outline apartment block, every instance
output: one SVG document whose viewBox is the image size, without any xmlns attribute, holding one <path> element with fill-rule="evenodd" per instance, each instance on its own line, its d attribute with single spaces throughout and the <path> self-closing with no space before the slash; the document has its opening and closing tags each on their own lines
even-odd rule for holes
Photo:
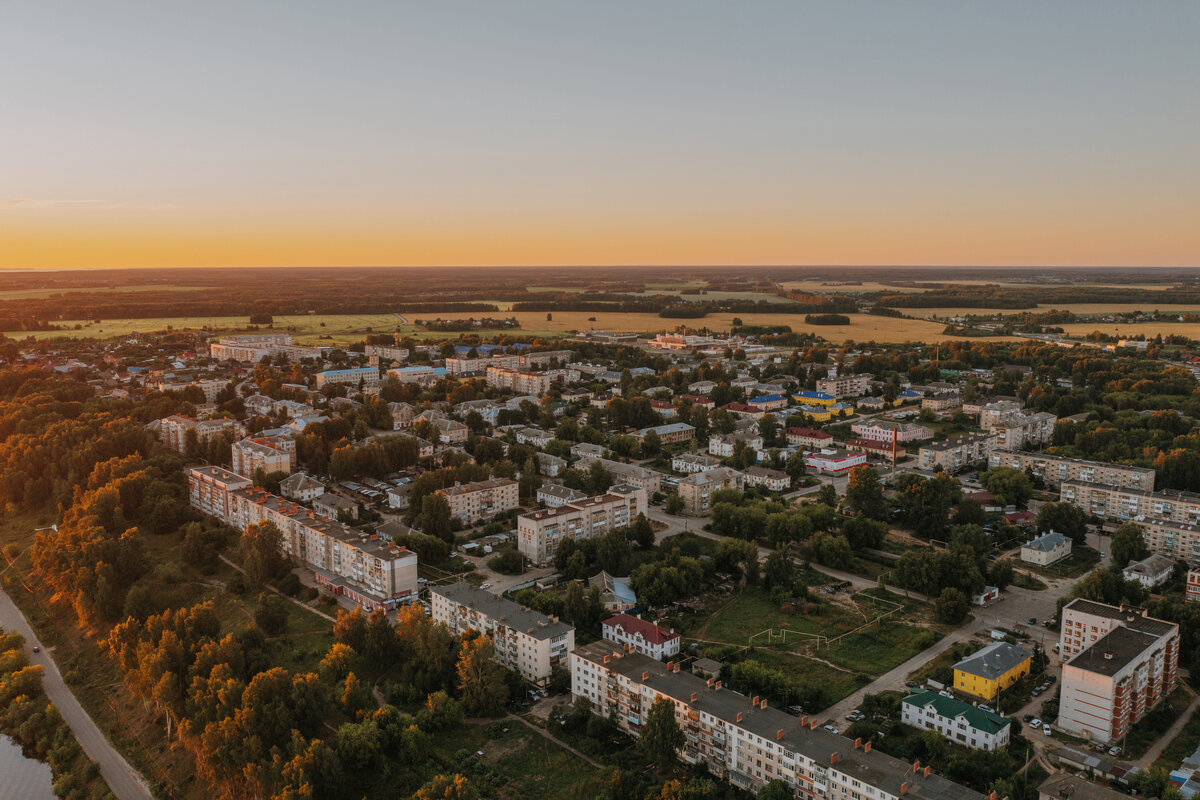
<svg viewBox="0 0 1200 800">
<path fill-rule="evenodd" d="M 574 370 L 557 370 L 542 372 L 536 372 L 514 368 L 488 366 L 486 373 L 487 385 L 513 391 L 519 394 L 526 394 L 540 396 L 546 392 L 553 383 L 573 383 L 579 379 L 579 373 Z"/>
<path fill-rule="evenodd" d="M 922 409 L 927 409 L 937 413 L 944 413 L 958 408 L 962 405 L 961 394 L 956 391 L 946 391 L 937 393 L 922 399 L 921 404 Z"/>
<path fill-rule="evenodd" d="M 712 493 L 721 489 L 741 489 L 744 484 L 744 474 L 725 466 L 701 472 L 694 473 L 678 481 L 677 492 L 683 503 L 685 513 L 695 515 L 705 515 L 710 509 L 710 498 Z"/>
<path fill-rule="evenodd" d="M 364 352 L 372 366 L 389 365 L 393 363 L 404 363 L 409 355 L 408 349 L 396 346 L 367 344 L 364 348 Z"/>
<path fill-rule="evenodd" d="M 466 374 L 485 373 L 489 367 L 515 369 L 521 365 L 521 357 L 517 355 L 508 355 L 503 354 L 487 357 L 452 357 L 445 359 L 445 366 L 451 376 L 456 376 Z"/>
<path fill-rule="evenodd" d="M 898 800 L 982 800 L 984 796 L 936 775 L 918 762 L 909 763 L 872 749 L 871 742 L 854 741 L 822 729 L 816 717 L 796 717 L 770 707 L 758 697 L 749 698 L 725 688 L 719 680 L 700 677 L 603 638 L 571 652 L 572 695 L 589 700 L 596 715 L 614 719 L 620 728 L 635 737 L 640 736 L 651 708 L 660 697 L 669 702 L 686 739 L 679 755 L 685 762 L 704 766 L 709 772 L 742 789 L 756 791 L 772 779 L 785 782 L 799 798 Z"/>
<path fill-rule="evenodd" d="M 652 431 L 656 434 L 663 445 L 670 445 L 690 441 L 694 438 L 695 428 L 688 424 L 680 422 L 650 427 L 639 430 L 634 435 L 640 440 L 644 440 L 646 435 Z"/>
<path fill-rule="evenodd" d="M 381 385 L 382 379 L 378 367 L 366 367 L 362 368 L 339 369 L 325 371 L 316 374 L 316 385 L 319 390 L 328 386 L 338 384 L 347 384 L 356 388 L 360 385 L 367 387 L 375 387 Z"/>
<path fill-rule="evenodd" d="M 568 365 L 574 356 L 574 352 L 570 350 L 552 350 L 550 351 L 528 351 L 520 354 L 520 365 L 527 367 L 536 367 L 549 366 L 555 363 L 562 365 Z"/>
<path fill-rule="evenodd" d="M 1108 520 L 1123 522 L 1134 521 L 1144 528 L 1146 544 L 1153 551 L 1170 557 L 1184 559 L 1193 564 L 1200 563 L 1200 538 L 1196 529 L 1200 524 L 1200 494 L 1176 490 L 1148 491 L 1073 480 L 1060 483 L 1060 501 L 1072 503 L 1087 512 Z"/>
<path fill-rule="evenodd" d="M 1189 602 L 1200 602 L 1200 569 L 1193 569 L 1188 571 L 1187 579 L 1185 600 Z"/>
<path fill-rule="evenodd" d="M 229 503 L 232 491 L 250 486 L 251 480 L 232 471 L 216 466 L 203 466 L 188 468 L 189 502 L 191 506 L 207 516 L 214 517 L 228 524 L 232 523 L 233 513 Z"/>
<path fill-rule="evenodd" d="M 671 630 L 662 628 L 654 623 L 626 613 L 621 613 L 602 621 L 602 637 L 623 647 L 627 645 L 634 651 L 656 660 L 677 655 L 680 651 L 681 635 Z"/>
<path fill-rule="evenodd" d="M 818 430 L 801 427 L 789 427 L 785 429 L 785 434 L 788 445 L 815 448 L 826 446 L 832 443 L 834 437 L 830 434 Z"/>
<path fill-rule="evenodd" d="M 988 463 L 990 455 L 996 444 L 996 437 L 990 433 L 968 434 L 944 441 L 925 445 L 920 448 L 918 458 L 918 467 L 924 470 L 935 470 L 953 473 L 966 467 Z"/>
<path fill-rule="evenodd" d="M 520 674 L 525 680 L 542 687 L 548 685 L 554 667 L 567 667 L 570 652 L 574 649 L 574 628 L 556 619 L 536 612 L 463 582 L 447 586 L 431 586 L 430 591 L 432 617 L 435 622 L 445 623 L 456 636 L 470 630 L 482 633 L 492 642 L 496 661 Z"/>
<path fill-rule="evenodd" d="M 1008 449 L 1017 450 L 1024 448 L 1041 446 L 1051 441 L 1057 419 L 1055 415 L 1044 412 L 1036 412 L 1031 414 L 1023 413 L 1014 414 L 997 421 L 991 426 L 980 426 L 996 434 L 998 446 Z"/>
<path fill-rule="evenodd" d="M 903 443 L 928 440 L 934 438 L 934 430 L 912 423 L 906 423 L 889 420 L 871 420 L 856 423 L 851 426 L 851 432 L 860 439 L 886 443 L 890 445 L 894 442 Z"/>
<path fill-rule="evenodd" d="M 672 457 L 672 469 L 678 472 L 689 474 L 706 471 L 721 466 L 721 460 L 708 455 L 691 453 L 684 453 Z"/>
<path fill-rule="evenodd" d="M 231 445 L 231 459 L 233 471 L 252 479 L 260 468 L 266 475 L 275 472 L 292 473 L 296 464 L 296 441 L 288 436 L 262 436 L 245 438 Z"/>
<path fill-rule="evenodd" d="M 791 477 L 785 472 L 754 465 L 747 468 L 744 477 L 746 485 L 765 488 L 769 491 L 786 491 L 791 488 Z"/>
<path fill-rule="evenodd" d="M 445 496 L 450 506 L 451 516 L 456 517 L 465 524 L 471 524 L 491 517 L 499 513 L 516 508 L 519 503 L 519 485 L 517 481 L 503 478 L 492 478 L 487 480 L 455 485 L 439 491 Z"/>
<path fill-rule="evenodd" d="M 1008 745 L 1011 732 L 1011 720 L 992 712 L 986 711 L 972 704 L 943 696 L 935 691 L 925 691 L 903 698 L 901 706 L 901 721 L 915 728 L 938 731 L 950 741 L 972 749 L 992 751 Z"/>
<path fill-rule="evenodd" d="M 1073 541 L 1059 532 L 1049 531 L 1022 545 L 1020 556 L 1022 561 L 1042 566 L 1047 566 L 1069 556 L 1072 551 Z"/>
<path fill-rule="evenodd" d="M 157 430 L 160 441 L 166 446 L 182 454 L 186 449 L 188 430 L 194 430 L 198 441 L 205 442 L 223 436 L 227 431 L 235 437 L 245 435 L 245 426 L 237 420 L 229 419 L 218 419 L 200 420 L 178 415 L 174 415 L 157 421 Z"/>
<path fill-rule="evenodd" d="M 592 456 L 584 456 L 575 464 L 576 468 L 584 470 L 589 469 L 592 463 L 599 462 L 617 483 L 629 484 L 644 489 L 649 497 L 661 490 L 662 473 L 636 465 Z"/>
<path fill-rule="evenodd" d="M 534 564 L 544 565 L 552 562 L 561 542 L 567 539 L 585 539 L 603 535 L 614 529 L 629 526 L 639 514 L 646 514 L 647 494 L 643 489 L 629 485 L 615 485 L 603 495 L 565 503 L 553 508 L 541 509 L 521 515 L 517 520 L 518 550 Z"/>
<path fill-rule="evenodd" d="M 991 452 L 989 459 L 989 467 L 1009 466 L 1023 471 L 1027 470 L 1043 479 L 1048 488 L 1056 488 L 1064 481 L 1076 481 L 1113 485 L 1111 486 L 1149 491 L 1154 491 L 1155 471 L 1149 468 L 1099 462 L 1033 452 L 1023 452 L 999 446 Z"/>
<path fill-rule="evenodd" d="M 192 387 L 198 388 L 204 395 L 206 402 L 210 403 L 215 402 L 217 395 L 228 386 L 229 381 L 225 379 L 204 379 L 206 380 L 160 381 L 157 388 L 161 392 L 173 391 L 179 392 Z"/>
<path fill-rule="evenodd" d="M 763 446 L 763 439 L 756 429 L 736 431 L 728 434 L 720 434 L 710 437 L 708 451 L 712 455 L 724 458 L 733 456 L 739 441 L 744 443 L 748 447 L 756 451 L 761 450 Z"/>
<path fill-rule="evenodd" d="M 1178 625 L 1149 617 L 1135 609 L 1123 609 L 1077 598 L 1064 608 L 1060 649 L 1068 662 L 1064 664 L 1058 726 L 1069 734 L 1105 743 L 1121 739 L 1129 729 L 1175 689 L 1177 681 L 1179 646 Z"/>
<path fill-rule="evenodd" d="M 252 335 L 223 337 L 209 344 L 210 355 L 213 359 L 256 363 L 264 357 L 283 355 L 293 359 L 314 358 L 321 358 L 331 349 L 327 347 L 316 347 L 293 344 L 290 334 L 258 334 Z"/>
<path fill-rule="evenodd" d="M 874 377 L 871 373 L 861 373 L 853 375 L 838 376 L 820 379 L 816 380 L 816 391 L 839 398 L 846 397 L 856 397 L 869 393 Z"/>
</svg>

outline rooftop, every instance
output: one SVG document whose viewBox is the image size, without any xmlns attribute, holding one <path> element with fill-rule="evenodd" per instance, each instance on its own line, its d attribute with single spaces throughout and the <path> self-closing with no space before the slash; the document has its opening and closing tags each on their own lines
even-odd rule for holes
<svg viewBox="0 0 1200 800">
<path fill-rule="evenodd" d="M 984 648 L 954 665 L 955 670 L 991 680 L 998 678 L 1008 672 L 1021 663 L 1031 658 L 1031 653 L 1006 642 L 996 642 Z"/>
<path fill-rule="evenodd" d="M 901 702 L 921 708 L 932 706 L 939 716 L 952 719 L 962 717 L 972 728 L 994 734 L 1002 730 L 1010 724 L 1010 720 L 998 714 L 984 710 L 972 704 L 952 698 L 948 698 L 934 691 L 927 691 L 904 697 Z"/>
<path fill-rule="evenodd" d="M 1114 629 L 1070 661 L 1067 666 L 1110 677 L 1115 675 L 1135 660 L 1144 652 L 1158 642 L 1160 637 L 1155 635 L 1121 626 Z"/>
<path fill-rule="evenodd" d="M 464 582 L 460 582 L 447 586 L 432 586 L 429 592 L 443 597 L 459 605 L 467 607 L 493 620 L 538 639 L 554 638 L 571 632 L 573 627 L 563 622 L 526 608 L 512 601 L 496 596 L 485 590 L 476 588 Z"/>
</svg>

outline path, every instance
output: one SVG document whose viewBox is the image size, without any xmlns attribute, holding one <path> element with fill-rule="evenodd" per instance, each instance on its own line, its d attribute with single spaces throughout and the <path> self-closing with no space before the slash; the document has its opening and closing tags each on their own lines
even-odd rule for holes
<svg viewBox="0 0 1200 800">
<path fill-rule="evenodd" d="M 40 665 L 44 669 L 42 682 L 46 696 L 58 709 L 62 717 L 71 729 L 84 752 L 98 764 L 102 775 L 114 794 L 121 800 L 152 800 L 152 795 L 143 778 L 109 742 L 77 700 L 63 679 L 50 653 L 37 637 L 24 616 L 6 592 L 0 587 L 0 627 L 21 634 L 26 639 L 26 652 L 32 664 Z M 35 645 L 41 649 L 40 653 L 31 652 Z"/>
<path fill-rule="evenodd" d="M 1187 708 L 1172 725 L 1141 758 L 1137 759 L 1134 764 L 1140 768 L 1145 769 L 1153 764 L 1167 747 L 1179 734 L 1200 704 L 1200 695 L 1194 697 Z"/>
<path fill-rule="evenodd" d="M 548 740 L 581 759 L 595 768 L 600 769 L 605 769 L 603 765 L 552 735 L 545 729 L 535 725 L 522 717 L 510 713 L 507 718 L 519 722 Z"/>
<path fill-rule="evenodd" d="M 332 622 L 336 622 L 336 618 L 313 607 L 297 599 L 285 595 L 272 585 L 267 584 L 266 588 L 301 608 L 306 610 Z M 245 574 L 245 570 L 241 567 L 230 560 L 225 555 L 219 555 L 220 560 L 240 573 Z"/>
</svg>

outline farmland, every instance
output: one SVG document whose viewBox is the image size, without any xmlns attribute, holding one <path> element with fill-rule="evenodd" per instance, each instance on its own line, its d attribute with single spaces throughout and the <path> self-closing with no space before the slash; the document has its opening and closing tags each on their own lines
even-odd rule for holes
<svg viewBox="0 0 1200 800">
<path fill-rule="evenodd" d="M 1017 310 L 1011 309 L 959 307 L 939 307 L 904 309 L 905 312 L 915 316 L 944 318 L 962 315 L 971 315 L 982 316 L 1000 314 L 1008 316 L 1037 311 L 1045 311 L 1053 309 L 1067 311 L 1077 314 L 1125 314 L 1141 311 L 1147 312 L 1155 310 L 1163 312 L 1200 312 L 1200 304 L 1181 304 L 1163 303 L 1159 304 L 1143 303 L 1044 303 L 1033 309 Z"/>
</svg>

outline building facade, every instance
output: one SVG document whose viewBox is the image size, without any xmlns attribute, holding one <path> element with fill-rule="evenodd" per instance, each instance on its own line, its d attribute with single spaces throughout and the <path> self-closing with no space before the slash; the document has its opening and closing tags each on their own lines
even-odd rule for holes
<svg viewBox="0 0 1200 800">
<path fill-rule="evenodd" d="M 950 741 L 972 749 L 993 751 L 1008 744 L 1011 732 L 1011 720 L 960 700 L 945 697 L 934 691 L 926 691 L 903 698 L 901 706 L 901 721 L 917 729 L 938 731 Z"/>
<path fill-rule="evenodd" d="M 859 374 L 839 376 L 819 379 L 816 382 L 816 391 L 839 398 L 846 397 L 856 397 L 869 393 L 875 377 L 870 373 L 859 373 Z"/>
<path fill-rule="evenodd" d="M 662 628 L 654 623 L 626 613 L 620 613 L 602 622 L 602 637 L 623 647 L 627 646 L 634 651 L 656 660 L 679 655 L 681 639 L 680 635 L 672 630 Z"/>
<path fill-rule="evenodd" d="M 1041 566 L 1047 566 L 1069 556 L 1072 551 L 1072 539 L 1054 531 L 1049 531 L 1022 545 L 1020 557 L 1022 561 Z"/>
<path fill-rule="evenodd" d="M 1004 642 L 996 642 L 985 647 L 954 665 L 953 670 L 954 690 L 990 701 L 1000 692 L 1030 672 L 1032 654 L 1020 648 Z"/>
<path fill-rule="evenodd" d="M 604 495 L 564 503 L 556 507 L 538 510 L 520 515 L 517 520 L 518 550 L 534 564 L 545 565 L 552 562 L 559 545 L 566 539 L 585 539 L 603 535 L 614 529 L 628 526 L 641 514 L 646 514 L 647 496 L 643 489 L 628 485 L 615 485 Z"/>
<path fill-rule="evenodd" d="M 452 633 L 459 636 L 469 630 L 484 634 L 492 644 L 495 659 L 504 666 L 517 672 L 527 681 L 541 687 L 548 685 L 554 667 L 567 667 L 570 652 L 574 649 L 574 628 L 554 618 L 537 613 L 511 601 L 498 597 L 464 582 L 430 588 L 431 611 L 434 622 L 446 624 Z"/>
<path fill-rule="evenodd" d="M 243 439 L 231 445 L 231 463 L 234 472 L 252 479 L 260 468 L 266 475 L 276 472 L 292 473 L 296 463 L 295 440 L 287 436 L 260 436 Z"/>
<path fill-rule="evenodd" d="M 905 423 L 888 420 L 872 420 L 856 423 L 851 426 L 851 431 L 856 437 L 870 441 L 883 442 L 889 444 L 896 442 L 903 443 L 928 440 L 934 438 L 934 430 L 912 423 Z"/>
<path fill-rule="evenodd" d="M 721 489 L 741 489 L 745 483 L 743 474 L 731 468 L 720 467 L 714 469 L 695 473 L 679 480 L 677 487 L 678 496 L 682 499 L 684 512 L 693 515 L 704 515 L 710 510 L 710 498 L 712 493 Z"/>
<path fill-rule="evenodd" d="M 1092 461 L 1034 452 L 1024 452 L 998 447 L 992 451 L 989 460 L 989 467 L 1006 466 L 1031 473 L 1042 478 L 1048 488 L 1057 489 L 1063 481 L 1077 481 L 1112 485 L 1116 487 L 1146 491 L 1154 491 L 1155 473 L 1153 469 Z"/>
<path fill-rule="evenodd" d="M 867 454 L 862 452 L 851 452 L 841 449 L 826 448 L 805 457 L 805 465 L 823 474 L 844 474 L 855 467 L 865 465 L 867 461 Z"/>
<path fill-rule="evenodd" d="M 198 442 L 205 443 L 215 438 L 223 436 L 228 432 L 232 437 L 244 436 L 245 426 L 237 420 L 223 419 L 200 420 L 178 415 L 174 415 L 159 420 L 157 430 L 160 441 L 169 448 L 181 453 L 186 451 L 189 430 L 194 431 Z"/>
<path fill-rule="evenodd" d="M 347 384 L 356 388 L 360 385 L 367 387 L 375 387 L 383 383 L 378 367 L 341 369 L 324 371 L 316 374 L 316 385 L 319 390 L 328 386 L 338 384 Z"/>
<path fill-rule="evenodd" d="M 995 446 L 996 438 L 992 433 L 968 434 L 941 442 L 929 444 L 921 447 L 918 456 L 918 467 L 925 470 L 953 473 L 969 466 L 987 464 L 991 453 Z"/>
<path fill-rule="evenodd" d="M 448 500 L 452 517 L 456 517 L 465 524 L 472 524 L 517 507 L 519 503 L 519 485 L 517 481 L 504 478 L 492 478 L 487 480 L 455 485 L 438 491 Z"/>
</svg>

